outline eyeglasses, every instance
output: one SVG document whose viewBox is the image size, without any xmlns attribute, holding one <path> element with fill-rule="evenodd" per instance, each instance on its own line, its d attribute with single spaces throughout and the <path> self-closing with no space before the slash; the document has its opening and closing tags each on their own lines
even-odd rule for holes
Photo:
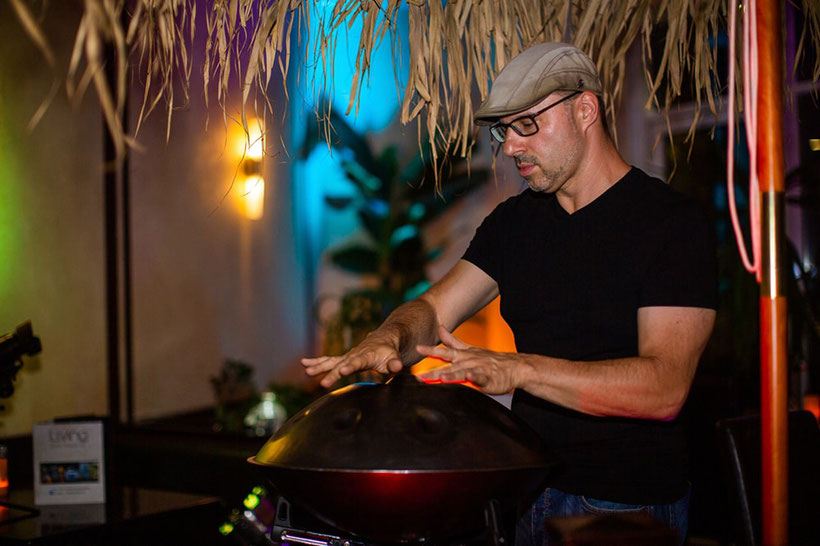
<svg viewBox="0 0 820 546">
<path fill-rule="evenodd" d="M 516 118 L 509 123 L 496 122 L 489 127 L 490 133 L 497 142 L 505 143 L 507 130 L 511 128 L 520 136 L 525 137 L 531 136 L 537 133 L 539 129 L 535 118 L 550 109 L 580 93 L 579 89 L 547 106 L 539 111 Z"/>
</svg>

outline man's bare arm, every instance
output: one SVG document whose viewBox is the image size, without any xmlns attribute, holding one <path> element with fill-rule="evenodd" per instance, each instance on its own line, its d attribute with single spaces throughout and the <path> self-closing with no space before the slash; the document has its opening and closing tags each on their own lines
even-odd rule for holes
<svg viewBox="0 0 820 546">
<path fill-rule="evenodd" d="M 461 260 L 445 277 L 417 299 L 402 305 L 392 312 L 380 327 L 367 335 L 360 344 L 341 356 L 325 356 L 301 359 L 307 375 L 314 376 L 325 374 L 321 382 L 322 386 L 329 387 L 341 377 L 358 371 L 370 369 L 383 373 L 396 373 L 404 366 L 412 364 L 422 358 L 415 348 L 420 345 L 435 344 L 438 340 L 438 325 L 444 325 L 451 330 L 492 300 L 498 293 L 497 285 L 488 275 L 471 263 Z"/>
<path fill-rule="evenodd" d="M 557 404 L 589 414 L 603 416 L 619 416 L 665 420 L 674 419 L 685 401 L 700 356 L 707 342 L 714 323 L 715 311 L 707 309 L 676 307 L 647 307 L 638 310 L 639 356 L 591 362 L 580 362 L 529 354 L 497 353 L 464 344 L 445 331 L 439 333 L 446 347 L 419 347 L 421 354 L 435 356 L 452 362 L 449 367 L 430 372 L 427 376 L 447 381 L 470 380 L 490 394 L 499 394 L 518 388 Z"/>
</svg>

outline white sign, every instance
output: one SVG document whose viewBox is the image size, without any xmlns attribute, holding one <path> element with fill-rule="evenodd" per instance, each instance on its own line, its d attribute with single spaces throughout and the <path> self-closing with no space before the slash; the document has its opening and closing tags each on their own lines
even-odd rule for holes
<svg viewBox="0 0 820 546">
<path fill-rule="evenodd" d="M 78 421 L 76 422 L 46 423 L 33 425 L 33 438 L 34 482 L 35 504 L 43 505 L 105 503 L 103 423 L 98 421 Z"/>
</svg>

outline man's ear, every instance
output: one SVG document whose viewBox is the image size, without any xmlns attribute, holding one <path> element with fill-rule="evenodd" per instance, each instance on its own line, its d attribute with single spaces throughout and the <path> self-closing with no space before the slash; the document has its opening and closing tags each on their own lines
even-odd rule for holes
<svg viewBox="0 0 820 546">
<path fill-rule="evenodd" d="M 583 131 L 585 131 L 595 123 L 601 114 L 599 102 L 595 94 L 589 91 L 584 91 L 579 97 L 576 102 L 577 106 L 576 111 L 577 118 Z"/>
</svg>

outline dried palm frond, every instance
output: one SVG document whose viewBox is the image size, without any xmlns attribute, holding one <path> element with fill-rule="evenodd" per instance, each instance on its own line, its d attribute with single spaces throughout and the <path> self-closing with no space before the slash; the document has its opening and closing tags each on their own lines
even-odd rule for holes
<svg viewBox="0 0 820 546">
<path fill-rule="evenodd" d="M 126 148 L 126 140 L 121 121 L 125 102 L 127 66 L 127 50 L 125 40 L 125 33 L 121 21 L 124 0 L 84 0 L 85 12 L 79 26 L 69 67 L 67 79 L 67 89 L 70 97 L 75 99 L 83 95 L 88 83 L 93 83 L 98 97 L 105 121 L 109 129 L 118 157 L 122 157 Z M 114 90 L 108 83 L 105 72 L 106 56 L 105 47 L 111 47 L 116 61 Z M 81 60 L 85 60 L 85 71 L 78 81 Z"/>
<path fill-rule="evenodd" d="M 291 37 L 300 34 L 293 31 L 295 22 L 300 29 L 303 24 L 310 26 L 309 7 L 300 0 L 272 0 L 268 2 L 252 0 L 214 0 L 206 16 L 207 37 L 203 73 L 205 100 L 208 105 L 211 85 L 216 88 L 217 98 L 223 117 L 223 122 L 227 124 L 229 112 L 228 102 L 232 89 L 239 88 L 241 99 L 240 122 L 248 134 L 248 116 L 246 110 L 250 103 L 255 114 L 260 115 L 266 112 L 273 112 L 274 108 L 268 99 L 267 89 L 274 72 L 278 71 L 286 83 L 291 57 Z"/>
<path fill-rule="evenodd" d="M 182 95 L 182 107 L 189 101 L 188 88 L 192 67 L 189 50 L 193 42 L 196 22 L 196 3 L 183 0 L 139 0 L 129 18 L 125 40 L 129 47 L 138 53 L 138 75 L 141 79 L 144 91 L 142 103 L 134 132 L 135 137 L 144 119 L 157 105 L 161 100 L 165 100 L 167 117 L 166 128 L 166 139 L 170 136 L 171 116 L 176 105 L 175 96 L 175 81 Z"/>
<path fill-rule="evenodd" d="M 135 135 L 144 117 L 162 100 L 166 102 L 169 131 L 172 111 L 175 105 L 175 82 L 179 87 L 186 102 L 191 71 L 188 43 L 192 42 L 195 25 L 195 4 L 189 0 L 136 0 L 130 4 L 134 10 L 128 11 L 126 0 L 83 0 L 83 14 L 77 30 L 66 79 L 66 90 L 70 99 L 77 101 L 82 97 L 90 84 L 94 85 L 105 121 L 109 129 L 118 157 L 122 157 L 132 140 L 126 135 L 121 122 L 125 103 L 129 65 L 134 54 L 144 92 L 143 102 L 136 124 Z M 11 0 L 26 31 L 52 66 L 54 57 L 45 34 L 31 16 L 23 0 Z M 113 86 L 106 75 L 106 66 L 110 62 L 112 75 Z"/>
<path fill-rule="evenodd" d="M 242 124 L 247 127 L 245 108 L 273 112 L 266 90 L 276 70 L 286 83 L 294 41 L 306 34 L 304 60 L 329 83 L 339 33 L 349 29 L 356 19 L 362 23 L 348 112 L 358 109 L 361 89 L 369 77 L 371 55 L 406 12 L 409 34 L 409 73 L 402 98 L 401 119 L 404 124 L 423 116 L 423 127 L 432 150 L 454 149 L 468 157 L 476 129 L 472 122 L 474 99 L 485 100 L 492 80 L 512 57 L 534 43 L 568 38 L 596 61 L 604 83 L 607 114 L 612 120 L 623 88 L 628 48 L 639 39 L 643 45 L 645 74 L 651 95 L 648 104 L 666 112 L 688 85 L 699 107 L 705 103 L 713 113 L 717 110 L 722 83 L 717 80 L 716 50 L 708 43 L 726 24 L 727 11 L 724 0 L 448 0 L 406 0 L 406 11 L 399 0 L 335 0 L 329 16 L 316 16 L 313 0 L 212 0 L 206 15 L 207 38 L 203 71 L 206 101 L 211 84 L 216 87 L 217 99 L 227 122 L 229 91 L 238 86 Z M 121 152 L 127 142 L 118 118 L 122 111 L 128 60 L 138 50 L 140 71 L 145 89 L 137 126 L 164 99 L 169 123 L 177 88 L 187 101 L 196 5 L 194 0 L 130 0 L 130 15 L 123 15 L 127 0 L 84 0 L 85 13 L 79 27 L 68 77 L 68 93 L 80 96 L 90 82 L 94 83 L 106 120 Z M 798 59 L 810 48 L 820 53 L 820 7 L 816 0 L 793 0 L 801 5 L 805 23 L 797 51 Z M 46 38 L 26 8 L 24 0 L 10 0 L 28 34 L 48 59 L 54 58 Z M 103 74 L 105 46 L 110 47 L 116 63 L 116 84 L 110 89 Z M 815 82 L 820 78 L 820 54 L 812 70 Z"/>
<path fill-rule="evenodd" d="M 54 66 L 55 62 L 54 54 L 43 32 L 29 9 L 26 5 L 23 0 L 11 0 L 11 4 L 15 11 L 25 31 L 40 50 L 50 66 Z"/>
<path fill-rule="evenodd" d="M 54 54 L 45 36 L 40 28 L 31 12 L 22 0 L 11 0 L 11 4 L 15 11 L 25 31 L 42 53 L 50 67 L 54 68 L 55 62 Z M 55 96 L 60 84 L 56 76 L 51 89 L 29 122 L 27 129 L 31 132 L 42 117 Z"/>
</svg>

